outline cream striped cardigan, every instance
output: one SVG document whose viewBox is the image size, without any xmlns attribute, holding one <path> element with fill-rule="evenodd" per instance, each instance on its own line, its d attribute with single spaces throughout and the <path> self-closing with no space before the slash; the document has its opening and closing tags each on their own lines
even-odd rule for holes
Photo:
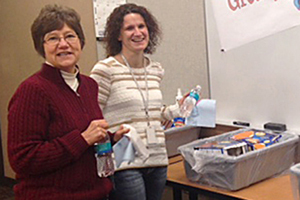
<svg viewBox="0 0 300 200">
<path fill-rule="evenodd" d="M 147 143 L 147 137 L 145 131 L 147 124 L 147 120 L 145 112 L 145 107 L 140 93 L 132 76 L 128 67 L 120 63 L 113 56 L 98 62 L 93 68 L 91 72 L 91 77 L 99 84 L 99 90 L 98 101 L 103 113 L 104 117 L 110 125 L 110 131 L 115 132 L 121 124 L 128 124 L 135 128 L 144 143 L 150 152 L 150 157 L 144 162 L 137 155 L 132 163 L 123 162 L 117 170 L 135 168 L 149 167 L 164 166 L 168 165 L 168 161 L 165 143 L 164 131 L 161 125 L 161 121 L 165 119 L 169 120 L 176 117 L 179 117 L 179 109 L 177 104 L 166 107 L 162 106 L 162 94 L 160 88 L 160 84 L 164 74 L 164 71 L 160 64 L 156 62 L 152 62 L 150 58 L 146 57 L 150 63 L 146 66 L 149 98 L 149 108 L 150 122 L 151 126 L 155 128 L 156 135 L 158 139 L 159 143 L 157 146 L 149 146 Z M 145 97 L 146 90 L 144 68 L 132 68 L 134 75 Z"/>
</svg>

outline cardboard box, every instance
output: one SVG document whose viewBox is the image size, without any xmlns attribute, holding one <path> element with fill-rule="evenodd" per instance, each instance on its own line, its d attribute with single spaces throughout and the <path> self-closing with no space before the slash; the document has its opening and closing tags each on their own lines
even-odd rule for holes
<svg viewBox="0 0 300 200">
<path fill-rule="evenodd" d="M 288 169 L 292 166 L 294 159 L 296 146 L 298 142 L 298 136 L 294 134 L 286 132 L 281 133 L 282 136 L 279 140 L 279 142 L 265 148 L 249 152 L 238 156 L 218 155 L 208 154 L 204 152 L 194 150 L 194 147 L 210 142 L 227 140 L 234 135 L 248 130 L 246 129 L 241 129 L 239 130 L 230 132 L 208 138 L 197 140 L 179 147 L 178 149 L 184 158 L 185 171 L 188 179 L 195 182 L 206 185 L 223 188 L 229 190 L 238 190 L 245 187 L 284 171 Z"/>
<path fill-rule="evenodd" d="M 204 145 L 194 147 L 194 150 L 202 151 L 202 152 L 214 154 L 223 154 L 227 155 L 236 156 L 247 153 L 249 150 L 249 146 L 248 148 L 247 143 L 238 141 L 228 140 L 227 141 L 223 141 L 207 143 L 203 144 Z"/>
<path fill-rule="evenodd" d="M 179 146 L 189 143 L 198 139 L 199 139 L 200 132 L 201 128 L 200 127 L 190 126 L 185 126 L 183 127 L 174 127 L 170 128 L 165 131 L 165 136 L 166 146 L 168 157 L 171 157 L 180 154 L 177 149 L 178 149 Z"/>
</svg>

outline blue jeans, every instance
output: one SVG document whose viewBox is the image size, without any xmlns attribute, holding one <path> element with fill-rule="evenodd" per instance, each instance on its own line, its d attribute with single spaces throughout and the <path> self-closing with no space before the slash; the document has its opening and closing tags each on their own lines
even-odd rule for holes
<svg viewBox="0 0 300 200">
<path fill-rule="evenodd" d="M 116 172 L 113 177 L 114 189 L 110 195 L 110 200 L 160 200 L 165 186 L 167 174 L 167 167 L 155 167 L 151 168 L 145 168 L 125 170 Z"/>
</svg>

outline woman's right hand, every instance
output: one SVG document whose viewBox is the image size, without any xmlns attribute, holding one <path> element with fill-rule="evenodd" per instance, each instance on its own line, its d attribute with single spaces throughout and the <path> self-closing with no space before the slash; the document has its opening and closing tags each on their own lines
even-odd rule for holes
<svg viewBox="0 0 300 200">
<path fill-rule="evenodd" d="M 99 142 L 105 138 L 107 133 L 107 130 L 109 126 L 106 120 L 102 119 L 100 120 L 93 120 L 90 124 L 88 128 L 83 132 L 82 133 L 83 138 L 84 138 L 89 145 L 93 145 L 94 143 Z"/>
</svg>

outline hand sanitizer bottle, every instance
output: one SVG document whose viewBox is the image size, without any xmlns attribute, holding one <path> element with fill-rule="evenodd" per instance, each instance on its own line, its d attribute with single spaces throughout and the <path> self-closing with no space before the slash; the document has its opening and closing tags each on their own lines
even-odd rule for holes
<svg viewBox="0 0 300 200">
<path fill-rule="evenodd" d="M 178 118 L 174 118 L 173 121 L 172 127 L 181 127 L 185 125 L 185 119 L 181 117 L 176 117 Z M 176 103 L 179 104 L 179 102 L 182 98 L 183 97 L 182 95 L 181 90 L 179 87 L 177 90 Z"/>
</svg>

